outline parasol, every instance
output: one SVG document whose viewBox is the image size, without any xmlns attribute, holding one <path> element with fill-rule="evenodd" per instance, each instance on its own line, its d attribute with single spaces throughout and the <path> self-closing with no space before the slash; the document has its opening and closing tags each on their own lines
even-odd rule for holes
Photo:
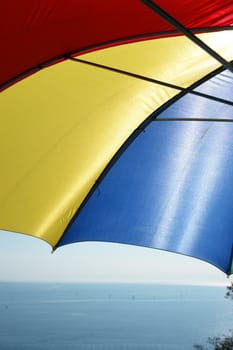
<svg viewBox="0 0 233 350">
<path fill-rule="evenodd" d="M 1 128 L 0 133 L 1 186 L 0 191 L 0 229 L 32 235 L 49 243 L 54 249 L 65 244 L 84 241 L 107 241 L 151 247 L 187 255 L 209 262 L 228 274 L 233 273 L 232 256 L 233 237 L 232 228 L 233 198 L 232 186 L 233 170 L 233 63 L 233 3 L 228 0 L 175 1 L 122 0 L 64 1 L 35 1 L 23 0 L 15 3 L 2 1 L 0 5 L 1 29 L 0 83 L 1 88 L 0 105 Z"/>
</svg>

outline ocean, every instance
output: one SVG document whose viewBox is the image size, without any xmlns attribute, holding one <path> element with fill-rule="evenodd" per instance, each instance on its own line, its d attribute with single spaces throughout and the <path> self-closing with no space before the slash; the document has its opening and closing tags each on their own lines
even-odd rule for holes
<svg viewBox="0 0 233 350">
<path fill-rule="evenodd" d="M 117 284 L 53 283 L 0 283 L 0 350 L 52 350 L 70 349 L 91 350 L 126 350 L 130 349 L 145 350 L 149 349 L 162 350 L 185 350 L 194 349 L 195 344 L 207 345 L 208 337 L 221 336 L 233 328 L 233 300 L 225 299 L 225 287 L 210 287 L 171 285 Z"/>
</svg>

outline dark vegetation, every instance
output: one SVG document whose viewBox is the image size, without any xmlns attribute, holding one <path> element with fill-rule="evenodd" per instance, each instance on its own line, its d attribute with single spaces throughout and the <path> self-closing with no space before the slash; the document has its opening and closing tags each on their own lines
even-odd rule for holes
<svg viewBox="0 0 233 350">
<path fill-rule="evenodd" d="M 211 350 L 209 349 L 216 350 L 233 350 L 233 331 L 231 331 L 228 335 L 224 335 L 220 337 L 209 337 L 207 341 L 207 344 L 209 345 L 203 346 L 204 345 L 195 344 L 194 347 L 197 350 Z M 233 282 L 231 282 L 231 283 L 228 287 L 227 285 L 226 291 L 225 298 L 232 300 L 233 300 Z"/>
</svg>

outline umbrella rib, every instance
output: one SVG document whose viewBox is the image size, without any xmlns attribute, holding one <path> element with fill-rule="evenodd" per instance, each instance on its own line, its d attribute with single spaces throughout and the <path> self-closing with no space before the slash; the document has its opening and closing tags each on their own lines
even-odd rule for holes
<svg viewBox="0 0 233 350">
<path fill-rule="evenodd" d="M 215 51 L 196 36 L 188 29 L 184 26 L 178 21 L 164 10 L 152 1 L 150 0 L 140 0 L 142 3 L 155 13 L 157 14 L 169 23 L 179 31 L 182 33 L 206 52 L 215 59 L 219 62 L 227 69 L 233 72 L 233 67 L 231 63 L 226 60 L 220 55 Z"/>
<path fill-rule="evenodd" d="M 157 79 L 152 78 L 141 75 L 112 67 L 89 61 L 78 58 L 70 57 L 70 60 L 81 63 L 89 65 L 103 69 L 112 71 L 116 73 L 122 74 L 128 76 L 142 80 L 152 83 L 168 87 L 182 92 L 189 93 L 212 100 L 216 102 L 218 102 L 233 106 L 233 101 L 231 101 L 217 97 L 193 90 L 189 87 L 188 88 L 184 88 L 180 86 L 162 81 Z"/>
<path fill-rule="evenodd" d="M 154 121 L 192 121 L 215 122 L 228 122 L 233 123 L 233 119 L 227 118 L 202 118 L 198 117 L 186 118 L 168 118 L 170 117 L 161 118 L 157 117 Z"/>
</svg>

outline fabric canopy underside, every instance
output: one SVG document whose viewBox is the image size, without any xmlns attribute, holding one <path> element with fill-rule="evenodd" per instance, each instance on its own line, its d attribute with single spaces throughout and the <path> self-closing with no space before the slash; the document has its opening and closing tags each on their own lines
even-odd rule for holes
<svg viewBox="0 0 233 350">
<path fill-rule="evenodd" d="M 114 45 L 141 40 L 145 40 L 149 38 L 180 34 L 174 27 L 152 11 L 139 0 L 113 0 L 109 1 L 101 0 L 93 0 L 89 3 L 85 0 L 62 0 L 58 1 L 54 0 L 38 1 L 22 0 L 18 2 L 0 1 L 0 19 L 1 46 L 0 65 L 1 69 L 0 84 L 3 88 L 25 76 L 66 58 L 71 54 L 79 54 Z M 198 33 L 213 30 L 219 30 L 232 26 L 233 6 L 231 0 L 185 0 L 173 2 L 169 0 L 157 0 L 156 3 L 184 25 Z"/>
<path fill-rule="evenodd" d="M 233 206 L 231 183 L 233 168 L 232 152 L 233 112 L 233 74 L 216 60 L 139 1 L 92 1 L 90 8 L 85 1 L 55 2 L 51 0 L 38 4 L 22 0 L 19 10 L 6 17 L 10 10 L 9 4 L 1 4 L 2 48 L 6 55 L 0 55 L 1 77 L 0 114 L 1 118 L 0 139 L 1 180 L 0 203 L 0 229 L 34 236 L 47 242 L 54 248 L 71 243 L 85 241 L 105 241 L 139 245 L 171 251 L 195 257 L 211 263 L 226 273 L 233 273 L 231 217 Z M 232 1 L 189 1 L 172 4 L 168 1 L 156 1 L 193 33 L 227 62 L 233 61 Z"/>
<path fill-rule="evenodd" d="M 229 219 L 233 211 L 232 188 L 233 164 L 232 152 L 233 146 L 233 124 L 220 119 L 233 119 L 233 110 L 231 106 L 187 94 L 159 115 L 159 122 L 154 119 L 132 143 L 116 162 L 101 183 L 97 185 L 95 190 L 72 222 L 59 244 L 60 245 L 80 241 L 108 241 L 147 246 L 176 252 L 200 258 L 213 264 L 224 271 L 229 271 L 229 262 L 231 258 L 231 253 L 228 248 L 232 245 L 232 223 Z M 233 86 L 233 75 L 224 71 L 200 86 L 197 91 L 212 93 L 227 99 L 231 98 Z M 166 121 L 166 118 L 196 118 L 200 116 L 211 119 L 217 112 L 219 122 L 209 121 Z"/>
</svg>

